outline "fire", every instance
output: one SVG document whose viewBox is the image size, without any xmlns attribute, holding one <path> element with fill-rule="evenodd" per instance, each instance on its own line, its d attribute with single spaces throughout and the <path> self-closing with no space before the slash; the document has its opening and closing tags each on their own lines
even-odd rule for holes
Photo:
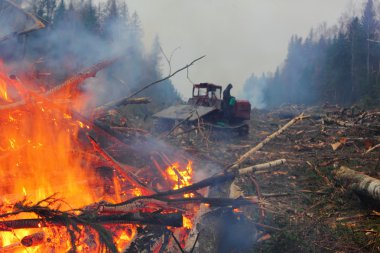
<svg viewBox="0 0 380 253">
<path fill-rule="evenodd" d="M 166 173 L 171 181 L 173 185 L 173 190 L 179 189 L 184 187 L 187 186 L 191 185 L 192 181 L 192 176 L 193 172 L 192 165 L 192 161 L 189 160 L 186 166 L 182 170 L 180 165 L 177 161 L 171 165 L 166 169 Z M 187 197 L 192 197 L 192 194 L 184 194 L 184 197 L 189 198 Z"/>
<path fill-rule="evenodd" d="M 56 193 L 58 197 L 65 201 L 53 207 L 63 211 L 82 207 L 102 200 L 104 196 L 100 195 L 92 187 L 97 184 L 96 175 L 90 165 L 89 159 L 83 156 L 75 155 L 76 152 L 83 148 L 78 141 L 78 134 L 81 129 L 89 129 L 90 127 L 81 121 L 73 119 L 71 111 L 73 109 L 80 111 L 84 104 L 79 102 L 63 104 L 54 106 L 44 99 L 39 99 L 41 95 L 36 95 L 38 91 L 19 80 L 15 82 L 7 77 L 5 67 L 0 63 L 0 105 L 10 106 L 14 103 L 25 103 L 14 110 L 4 109 L 0 114 L 0 148 L 2 152 L 0 164 L 0 213 L 12 212 L 12 205 L 8 204 L 25 199 L 35 203 Z M 65 252 L 71 247 L 68 235 L 63 226 L 58 228 L 18 229 L 8 232 L 0 232 L 0 251 L 15 252 L 25 252 L 27 246 L 27 252 L 47 252 L 49 248 L 53 248 L 59 252 Z M 119 234 L 116 243 L 119 247 L 125 246 L 135 235 L 135 225 L 125 225 L 123 229 L 130 231 Z M 21 219 L 39 218 L 34 214 L 21 214 L 14 217 Z M 18 99 L 13 102 L 9 97 L 8 88 L 13 85 L 14 95 Z M 25 246 L 22 242 L 23 237 L 26 241 L 32 239 L 32 245 Z M 77 251 L 85 251 L 85 244 L 79 243 Z M 120 201 L 119 190 L 115 196 L 115 202 Z M 45 233 L 42 239 L 41 232 Z M 28 100 L 28 96 L 34 98 Z M 136 190 L 136 195 L 140 194 Z"/>
<path fill-rule="evenodd" d="M 174 190 L 182 188 L 188 186 L 192 184 L 193 170 L 192 166 L 192 162 L 193 161 L 189 160 L 186 166 L 180 167 L 180 163 L 176 162 L 167 167 L 165 171 L 167 176 L 168 176 L 170 181 L 173 186 L 172 189 Z M 188 230 L 192 229 L 193 225 L 192 223 L 191 216 L 188 216 L 184 215 L 183 218 L 183 227 Z M 191 193 L 182 195 L 186 198 L 190 198 L 194 196 L 195 195 Z M 196 213 L 198 209 L 194 207 L 194 208 L 191 213 L 192 214 Z M 186 237 L 185 233 L 182 233 L 183 237 Z"/>
<path fill-rule="evenodd" d="M 183 219 L 183 226 L 188 229 L 191 229 L 192 227 L 192 223 L 191 219 L 187 218 L 189 217 L 184 216 Z"/>
<path fill-rule="evenodd" d="M 1 74 L 0 77 L 0 98 L 5 101 L 7 102 L 11 102 L 12 101 L 8 96 L 7 88 L 7 84 L 4 78 L 4 76 L 3 78 Z"/>
</svg>

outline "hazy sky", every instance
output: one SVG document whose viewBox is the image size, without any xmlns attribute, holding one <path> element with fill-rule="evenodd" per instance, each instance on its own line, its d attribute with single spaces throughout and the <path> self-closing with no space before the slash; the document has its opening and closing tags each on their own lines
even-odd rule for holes
<svg viewBox="0 0 380 253">
<path fill-rule="evenodd" d="M 297 34 L 306 37 L 312 27 L 316 27 L 325 21 L 328 26 L 336 24 L 342 13 L 348 11 L 351 5 L 361 8 L 364 0 L 127 0 L 130 13 L 137 12 L 141 20 L 144 33 L 144 42 L 149 48 L 155 36 L 159 36 L 162 47 L 167 55 L 177 48 L 172 59 L 172 70 L 176 70 L 202 55 L 208 55 L 190 69 L 189 76 L 194 83 L 211 82 L 225 86 L 229 83 L 234 84 L 235 89 L 233 93 L 237 94 L 245 81 L 252 73 L 259 75 L 263 72 L 273 72 L 277 66 L 281 64 L 286 56 L 288 43 L 292 34 Z M 186 71 L 171 79 L 175 86 L 186 98 L 191 92 L 191 83 L 186 79 Z M 163 67 L 167 66 L 163 62 Z"/>
</svg>

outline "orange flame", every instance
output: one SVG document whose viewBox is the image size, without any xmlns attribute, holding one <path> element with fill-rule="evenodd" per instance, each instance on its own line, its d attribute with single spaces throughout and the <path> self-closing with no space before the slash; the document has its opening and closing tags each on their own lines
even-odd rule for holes
<svg viewBox="0 0 380 253">
<path fill-rule="evenodd" d="M 82 207 L 102 200 L 104 196 L 100 195 L 98 190 L 93 189 L 94 185 L 99 185 L 95 174 L 90 166 L 90 161 L 88 157 L 77 155 L 81 148 L 81 144 L 77 142 L 80 129 L 89 129 L 90 127 L 81 121 L 74 120 L 70 112 L 72 104 L 60 104 L 58 108 L 53 106 L 45 100 L 35 95 L 32 101 L 25 100 L 27 104 L 21 108 L 17 108 L 11 112 L 0 112 L 0 149 L 3 153 L 0 157 L 0 203 L 14 203 L 24 198 L 35 203 L 56 193 L 69 204 L 62 206 L 52 206 L 62 211 L 70 209 Z M 25 236 L 44 231 L 49 242 L 45 241 L 42 245 L 28 247 L 27 252 L 66 252 L 71 246 L 64 228 L 51 227 L 53 228 L 19 229 L 9 232 L 0 232 L 0 251 L 7 248 L 7 252 L 26 252 L 25 247 L 20 244 L 20 240 Z M 5 75 L 6 72 L 0 61 L 0 99 L 8 102 L 12 102 L 7 93 L 7 84 L 12 84 Z M 125 225 L 122 231 L 130 231 L 118 235 L 117 247 L 124 247 L 136 233 L 135 226 Z M 30 90 L 22 81 L 17 81 L 16 91 L 26 91 Z M 93 252 L 98 250 L 86 249 L 86 244 L 78 242 L 78 252 Z M 12 212 L 12 205 L 5 206 L 0 204 L 0 212 Z M 19 216 L 14 216 L 11 218 L 39 218 L 34 214 L 25 215 Z M 84 104 L 79 101 L 74 102 L 76 111 L 81 109 Z M 116 196 L 120 191 L 115 194 L 115 200 L 120 201 L 120 196 Z M 19 99 L 25 99 L 24 94 L 20 94 Z M 54 243 L 54 251 L 49 249 Z"/>
<path fill-rule="evenodd" d="M 192 181 L 192 176 L 193 172 L 192 165 L 192 161 L 189 160 L 186 167 L 182 170 L 181 167 L 178 162 L 174 163 L 171 165 L 166 169 L 166 173 L 171 181 L 174 190 L 178 189 L 191 185 Z M 191 194 L 184 194 L 184 197 L 190 197 L 193 195 Z"/>
<path fill-rule="evenodd" d="M 9 98 L 7 88 L 6 77 L 5 79 L 3 75 L 0 75 L 0 99 L 1 99 L 7 102 L 12 102 L 12 99 Z"/>
</svg>

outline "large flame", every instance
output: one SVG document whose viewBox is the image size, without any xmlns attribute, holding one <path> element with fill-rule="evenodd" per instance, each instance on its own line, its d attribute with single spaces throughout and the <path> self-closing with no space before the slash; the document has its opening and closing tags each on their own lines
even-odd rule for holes
<svg viewBox="0 0 380 253">
<path fill-rule="evenodd" d="M 83 122 L 73 119 L 71 109 L 79 110 L 84 104 L 78 103 L 79 100 L 74 103 L 61 103 L 56 106 L 41 95 L 37 95 L 38 91 L 18 80 L 13 80 L 6 75 L 7 71 L 1 63 L 0 66 L 0 117 L 0 203 L 2 212 L 10 212 L 12 207 L 6 205 L 26 198 L 27 200 L 35 203 L 52 195 L 58 193 L 58 197 L 64 200 L 58 208 L 65 210 L 82 207 L 95 202 L 102 200 L 103 196 L 93 186 L 97 184 L 94 170 L 89 166 L 89 162 L 80 150 L 82 145 L 79 141 L 78 133 L 81 128 L 89 128 Z M 25 245 L 21 245 L 22 238 L 30 239 L 32 243 L 28 248 L 27 252 L 46 252 L 48 246 L 38 246 L 36 240 L 43 240 L 45 244 L 54 244 L 55 252 L 66 252 L 71 246 L 68 237 L 63 228 L 42 228 L 38 229 L 19 229 L 9 232 L 0 232 L 0 252 L 25 252 Z M 120 235 L 116 242 L 120 248 L 133 237 L 135 233 L 134 227 L 129 226 L 129 233 L 125 232 Z M 15 92 L 15 103 L 9 97 L 8 90 L 11 86 Z M 29 214 L 16 217 L 18 218 L 38 218 Z M 89 252 L 83 245 L 79 245 L 78 250 Z M 55 238 L 54 241 L 46 242 L 47 238 Z"/>
</svg>

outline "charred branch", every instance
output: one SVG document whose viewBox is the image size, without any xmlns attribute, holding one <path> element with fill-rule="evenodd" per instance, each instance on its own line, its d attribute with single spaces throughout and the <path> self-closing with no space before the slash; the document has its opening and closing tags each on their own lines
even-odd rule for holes
<svg viewBox="0 0 380 253">
<path fill-rule="evenodd" d="M 126 213 L 128 214 L 114 215 L 104 215 L 92 217 L 80 216 L 76 216 L 71 218 L 75 223 L 84 225 L 95 224 L 111 225 L 114 224 L 137 224 L 144 225 L 148 224 L 164 226 L 182 227 L 183 223 L 182 213 L 171 213 L 167 214 L 153 213 Z M 66 226 L 68 225 L 66 217 L 56 216 L 55 217 L 44 219 L 39 218 L 33 219 L 23 219 L 0 221 L 0 231 L 10 231 L 16 229 L 36 228 L 52 226 Z"/>
<path fill-rule="evenodd" d="M 146 196 L 141 196 L 133 198 L 121 203 L 116 204 L 112 204 L 104 205 L 109 207 L 114 206 L 121 206 L 125 205 L 144 199 L 154 199 L 164 201 L 171 201 L 165 197 L 172 196 L 179 196 L 177 195 L 193 192 L 202 188 L 216 185 L 221 184 L 225 182 L 232 181 L 235 177 L 239 175 L 240 171 L 235 171 L 233 172 L 226 172 L 200 181 L 191 185 L 178 189 L 174 190 L 170 190 Z M 277 163 L 279 165 L 285 163 L 284 159 L 279 160 L 272 162 L 267 163 L 260 165 L 255 165 L 258 167 L 269 166 L 273 166 Z M 253 166 L 248 169 L 242 171 L 241 174 L 249 173 L 248 172 L 252 171 L 254 166 Z M 208 203 L 206 202 L 201 202 L 202 199 L 207 201 L 207 197 L 199 199 L 200 203 Z"/>
<path fill-rule="evenodd" d="M 147 85 L 133 93 L 126 98 L 131 98 L 135 96 L 145 90 L 151 87 L 152 86 L 169 79 L 178 73 L 184 70 L 189 68 L 191 66 L 196 62 L 204 58 L 206 56 L 204 55 L 194 60 L 190 63 L 183 67 L 179 69 L 165 77 L 159 80 L 153 82 Z"/>
<path fill-rule="evenodd" d="M 69 92 L 69 94 L 74 94 L 71 92 L 78 88 L 78 85 L 82 83 L 85 80 L 91 77 L 95 77 L 96 74 L 101 70 L 111 65 L 119 59 L 120 58 L 112 58 L 114 59 L 105 60 L 92 66 L 89 68 L 81 72 L 67 80 L 63 83 L 51 89 L 44 94 L 44 95 L 48 97 L 51 96 L 55 96 L 59 95 L 64 92 Z"/>
</svg>

